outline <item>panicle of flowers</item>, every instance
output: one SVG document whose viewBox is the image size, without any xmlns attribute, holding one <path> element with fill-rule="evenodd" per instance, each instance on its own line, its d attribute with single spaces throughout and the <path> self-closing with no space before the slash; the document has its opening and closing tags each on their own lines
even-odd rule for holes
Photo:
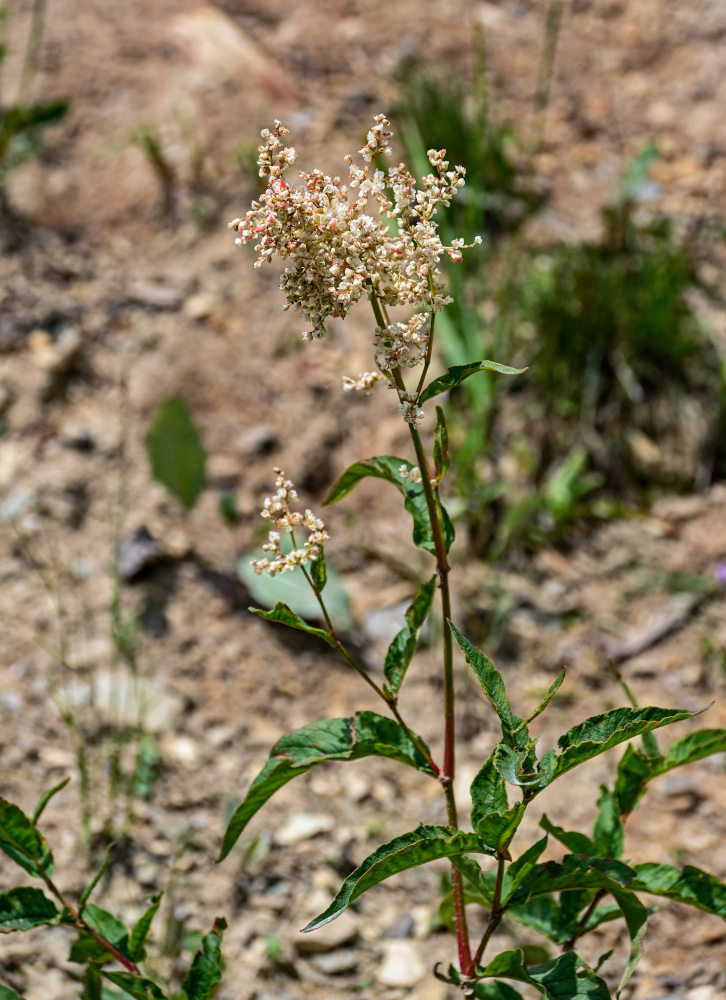
<svg viewBox="0 0 726 1000">
<path fill-rule="evenodd" d="M 294 485 L 280 468 L 275 468 L 276 478 L 276 493 L 265 499 L 261 516 L 272 521 L 278 530 L 271 530 L 268 535 L 268 542 L 261 547 L 274 557 L 252 560 L 250 564 L 258 575 L 265 571 L 269 572 L 272 576 L 279 572 L 290 571 L 320 557 L 323 544 L 329 537 L 322 520 L 314 515 L 308 508 L 304 512 L 292 511 L 291 506 L 298 498 Z M 284 553 L 281 548 L 281 532 L 292 535 L 297 527 L 304 527 L 308 532 L 308 536 L 301 548 L 294 546 L 291 551 Z"/>
<path fill-rule="evenodd" d="M 429 150 L 428 157 L 433 171 L 422 179 L 421 188 L 402 162 L 385 173 L 374 166 L 377 155 L 391 155 L 389 121 L 382 115 L 377 116 L 360 153 L 362 166 L 349 157 L 349 186 L 317 170 L 300 173 L 301 184 L 290 184 L 285 176 L 295 160 L 295 148 L 284 146 L 282 139 L 289 131 L 277 120 L 273 130 L 263 130 L 259 154 L 260 175 L 267 178 L 267 188 L 245 216 L 230 223 L 240 244 L 253 243 L 258 256 L 256 267 L 278 255 L 288 263 L 280 280 L 289 308 L 300 310 L 310 325 L 303 335 L 307 339 L 323 336 L 329 317 L 345 317 L 361 296 L 374 294 L 383 306 L 407 305 L 434 312 L 449 302 L 443 294 L 443 278 L 438 265 L 443 253 L 460 260 L 464 243 L 460 240 L 448 247 L 442 245 L 434 217 L 438 205 L 447 206 L 464 183 L 464 167 L 450 169 L 443 150 Z M 379 219 L 367 212 L 370 201 L 378 204 Z M 395 233 L 381 217 L 398 220 Z"/>
</svg>

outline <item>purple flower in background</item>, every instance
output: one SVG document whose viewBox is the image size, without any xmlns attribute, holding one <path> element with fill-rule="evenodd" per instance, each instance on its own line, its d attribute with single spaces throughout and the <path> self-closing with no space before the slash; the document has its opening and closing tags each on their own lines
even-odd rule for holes
<svg viewBox="0 0 726 1000">
<path fill-rule="evenodd" d="M 726 586 L 726 561 L 718 564 L 715 570 L 715 577 L 718 582 L 725 586 Z"/>
</svg>

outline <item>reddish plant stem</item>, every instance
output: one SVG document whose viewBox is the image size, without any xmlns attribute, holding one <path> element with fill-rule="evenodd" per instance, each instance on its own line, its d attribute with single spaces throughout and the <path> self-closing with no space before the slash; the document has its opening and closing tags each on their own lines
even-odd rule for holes
<svg viewBox="0 0 726 1000">
<path fill-rule="evenodd" d="M 498 860 L 498 868 L 490 915 L 485 931 L 474 956 L 474 966 L 479 965 L 487 945 L 500 923 L 505 911 L 501 908 L 501 900 L 503 881 L 505 869 L 505 859 L 501 856 Z"/>
<path fill-rule="evenodd" d="M 141 974 L 137 965 L 131 960 L 125 956 L 99 933 L 92 928 L 83 918 L 79 912 L 66 898 L 47 874 L 42 873 L 43 880 L 48 888 L 59 901 L 68 911 L 78 927 L 83 929 L 130 972 L 136 975 Z"/>
</svg>

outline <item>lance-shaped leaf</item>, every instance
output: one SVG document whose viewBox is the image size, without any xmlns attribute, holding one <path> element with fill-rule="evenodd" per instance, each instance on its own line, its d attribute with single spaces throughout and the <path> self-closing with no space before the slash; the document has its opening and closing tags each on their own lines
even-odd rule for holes
<svg viewBox="0 0 726 1000">
<path fill-rule="evenodd" d="M 103 977 L 121 989 L 135 1000 L 166 1000 L 165 996 L 157 985 L 152 981 L 143 977 L 128 973 L 102 970 Z"/>
<path fill-rule="evenodd" d="M 36 825 L 45 808 L 52 797 L 66 787 L 70 780 L 69 776 L 56 785 L 42 794 L 34 810 L 31 822 Z"/>
<path fill-rule="evenodd" d="M 223 966 L 223 960 L 221 950 L 222 937 L 227 925 L 224 919 L 217 917 L 212 931 L 203 938 L 201 949 L 196 954 L 189 972 L 182 985 L 183 990 L 188 1000 L 210 1000 L 222 978 Z"/>
<path fill-rule="evenodd" d="M 268 762 L 253 782 L 245 798 L 233 815 L 226 830 L 218 862 L 226 857 L 250 819 L 275 792 L 293 778 L 326 761 L 337 760 L 353 760 L 369 756 L 382 756 L 407 764 L 433 776 L 431 767 L 399 723 L 372 712 L 363 711 L 352 717 L 328 719 L 307 726 L 295 733 L 284 735 L 272 749 Z"/>
<path fill-rule="evenodd" d="M 627 815 L 635 809 L 643 795 L 649 781 L 677 767 L 681 767 L 713 754 L 726 751 L 726 729 L 703 729 L 691 733 L 672 744 L 665 755 L 647 755 L 631 747 L 627 748 L 620 762 L 614 792 L 621 814 Z"/>
<path fill-rule="evenodd" d="M 334 485 L 324 501 L 324 506 L 330 505 L 346 497 L 364 477 L 375 477 L 383 479 L 395 485 L 404 498 L 404 507 L 412 517 L 414 525 L 413 534 L 413 542 L 432 554 L 436 554 L 431 525 L 423 485 L 412 482 L 408 477 L 413 465 L 404 459 L 391 456 L 379 456 L 374 458 L 358 462 L 350 466 Z M 446 550 L 448 551 L 454 539 L 454 529 L 446 510 L 442 507 L 443 531 Z"/>
<path fill-rule="evenodd" d="M 497 770 L 492 756 L 483 765 L 473 780 L 470 791 L 472 800 L 472 825 L 484 843 L 496 850 L 506 849 L 518 827 L 524 813 L 524 803 L 520 802 L 510 808 L 508 803 L 505 780 Z"/>
<path fill-rule="evenodd" d="M 187 407 L 181 399 L 175 396 L 166 400 L 156 413 L 146 436 L 146 447 L 154 478 L 161 483 L 189 510 L 194 506 L 205 484 L 206 452 L 199 432 Z"/>
<path fill-rule="evenodd" d="M 517 725 L 508 701 L 503 680 L 499 672 L 491 661 L 456 628 L 453 623 L 449 622 L 450 627 L 458 644 L 465 656 L 467 664 L 473 669 L 479 680 L 486 696 L 499 717 L 505 739 L 510 739 L 513 731 Z"/>
<path fill-rule="evenodd" d="M 331 647 L 335 647 L 335 641 L 327 631 L 310 625 L 301 618 L 284 603 L 278 602 L 272 611 L 266 611 L 252 607 L 247 609 L 265 620 L 286 625 L 294 629 L 300 630 L 323 640 Z"/>
<path fill-rule="evenodd" d="M 406 626 L 395 636 L 387 652 L 384 665 L 384 673 L 388 688 L 394 696 L 399 691 L 407 669 L 415 652 L 422 627 L 429 613 L 434 597 L 437 577 L 433 576 L 430 580 L 421 585 L 405 613 Z"/>
<path fill-rule="evenodd" d="M 560 737 L 556 750 L 549 751 L 540 762 L 541 781 L 538 787 L 530 792 L 530 797 L 576 766 L 623 742 L 666 725 L 693 717 L 694 713 L 681 710 L 652 707 L 636 709 L 622 707 L 590 718 L 574 727 Z"/>
<path fill-rule="evenodd" d="M 78 908 L 81 915 L 86 904 L 92 893 L 105 872 L 108 866 L 114 845 L 114 843 L 110 843 L 106 848 L 102 862 L 97 871 L 87 886 L 83 890 L 79 899 Z"/>
<path fill-rule="evenodd" d="M 645 863 L 633 866 L 637 878 L 630 888 L 692 905 L 726 919 L 726 885 L 714 876 L 694 866 L 686 866 L 681 870 L 667 864 Z"/>
<path fill-rule="evenodd" d="M 436 483 L 439 484 L 445 476 L 449 467 L 449 453 L 448 434 L 446 425 L 444 412 L 441 407 L 436 406 L 437 421 L 434 433 L 433 455 L 434 461 Z"/>
<path fill-rule="evenodd" d="M 314 584 L 318 591 L 322 593 L 327 581 L 327 572 L 324 554 L 321 547 L 318 557 L 310 562 L 310 574 Z"/>
<path fill-rule="evenodd" d="M 525 373 L 527 368 L 515 368 L 492 361 L 484 360 L 450 367 L 446 373 L 434 380 L 422 390 L 418 402 L 421 404 L 441 393 L 450 390 L 472 375 L 482 371 L 493 371 L 501 374 L 516 375 Z"/>
<path fill-rule="evenodd" d="M 504 904 L 534 868 L 548 844 L 548 837 L 546 835 L 537 841 L 509 866 L 505 873 L 502 889 L 502 899 Z"/>
<path fill-rule="evenodd" d="M 37 926 L 54 923 L 59 916 L 59 912 L 52 900 L 45 896 L 41 890 L 34 887 L 19 887 L 4 893 L 0 894 L 0 931 L 27 930 Z"/>
<path fill-rule="evenodd" d="M 637 875 L 634 869 L 616 860 L 599 857 L 588 857 L 577 855 L 566 855 L 561 862 L 548 862 L 535 865 L 511 895 L 510 902 L 514 905 L 526 903 L 539 896 L 548 895 L 554 892 L 565 892 L 575 890 L 605 889 L 606 891 L 635 888 Z"/>
<path fill-rule="evenodd" d="M 591 904 L 594 893 L 582 894 L 583 905 L 578 908 L 566 906 L 572 893 L 564 891 L 562 905 L 551 894 L 539 896 L 529 899 L 525 904 L 508 905 L 507 912 L 509 916 L 525 926 L 534 929 L 559 945 L 564 945 L 577 933 L 584 935 L 604 923 L 622 918 L 623 914 L 618 905 L 607 905 L 598 907 L 592 912 L 584 928 L 580 925 L 582 910 Z"/>
<path fill-rule="evenodd" d="M 526 718 L 526 724 L 528 724 L 538 717 L 545 710 L 564 681 L 567 669 L 565 666 L 560 674 L 550 686 L 545 696 L 533 712 Z"/>
<path fill-rule="evenodd" d="M 152 921 L 160 906 L 162 894 L 160 893 L 152 896 L 150 905 L 138 920 L 133 929 L 129 941 L 129 954 L 132 961 L 136 962 L 140 960 L 144 957 L 145 951 L 144 945 L 149 932 Z"/>
<path fill-rule="evenodd" d="M 598 799 L 598 815 L 594 825 L 593 836 L 594 841 L 597 846 L 597 853 L 612 858 L 621 858 L 624 844 L 624 830 L 617 801 L 612 793 L 605 786 L 601 786 L 600 795 Z"/>
<path fill-rule="evenodd" d="M 648 910 L 633 892 L 624 891 L 613 891 L 612 893 L 625 919 L 631 943 L 631 948 L 629 957 L 617 988 L 617 997 L 620 997 L 621 993 L 631 976 L 642 956 L 643 950 L 642 942 L 646 929 L 648 914 Z"/>
<path fill-rule="evenodd" d="M 50 876 L 53 872 L 53 860 L 51 851 L 41 833 L 17 805 L 0 798 L 0 849 L 31 875 L 42 878 L 43 874 Z"/>
<path fill-rule="evenodd" d="M 480 981 L 475 984 L 473 990 L 473 996 L 479 1000 L 522 1000 L 522 995 L 512 987 L 503 982 L 494 982 Z"/>
<path fill-rule="evenodd" d="M 321 927 L 336 918 L 364 892 L 395 874 L 431 861 L 471 853 L 492 854 L 475 834 L 463 832 L 453 827 L 421 825 L 415 830 L 396 838 L 381 847 L 371 855 L 347 878 L 330 906 L 303 928 L 303 932 L 309 932 Z"/>
<path fill-rule="evenodd" d="M 545 1000 L 610 1000 L 610 994 L 604 981 L 591 970 L 573 951 L 569 951 L 548 962 L 527 969 L 521 948 L 499 953 L 484 969 L 477 968 L 476 973 L 484 978 L 506 978 L 526 983 L 534 987 Z"/>
<path fill-rule="evenodd" d="M 574 854 L 581 854 L 589 856 L 596 856 L 601 853 L 593 840 L 586 835 L 576 831 L 567 831 L 551 822 L 545 813 L 540 820 L 540 827 L 554 837 Z"/>
</svg>

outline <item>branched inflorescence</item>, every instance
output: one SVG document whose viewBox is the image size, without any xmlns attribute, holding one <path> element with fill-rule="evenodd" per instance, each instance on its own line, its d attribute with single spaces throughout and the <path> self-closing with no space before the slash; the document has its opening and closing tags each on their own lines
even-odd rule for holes
<svg viewBox="0 0 726 1000">
<path fill-rule="evenodd" d="M 374 166 L 378 155 L 391 155 L 389 121 L 379 114 L 360 153 L 364 165 L 359 167 L 349 155 L 349 185 L 318 170 L 300 173 L 301 184 L 292 185 L 285 176 L 295 160 L 295 149 L 284 145 L 282 139 L 289 131 L 277 120 L 272 131 L 264 129 L 259 154 L 260 176 L 267 179 L 267 188 L 245 216 L 229 224 L 238 233 L 237 244 L 253 243 L 258 256 L 255 267 L 277 255 L 288 262 L 280 282 L 290 308 L 298 309 L 311 325 L 303 334 L 304 340 L 322 337 L 329 317 L 343 318 L 363 295 L 375 300 L 380 320 L 373 339 L 377 372 L 362 372 L 357 379 L 346 378 L 344 389 L 369 391 L 379 379 L 397 388 L 404 418 L 415 425 L 422 414 L 414 394 L 405 393 L 399 370 L 422 364 L 428 358 L 433 315 L 452 300 L 445 296 L 439 261 L 444 252 L 454 261 L 462 260 L 463 239 L 444 247 L 434 217 L 439 205 L 447 206 L 464 183 L 464 167 L 450 168 L 443 149 L 427 151 L 432 170 L 419 184 L 402 162 L 384 172 Z M 415 310 L 408 322 L 390 322 L 386 311 L 393 306 L 406 306 Z M 374 218 L 367 210 L 370 202 L 377 204 L 379 218 Z"/>
<path fill-rule="evenodd" d="M 254 560 L 250 563 L 258 575 L 265 571 L 274 576 L 278 572 L 292 571 L 297 567 L 319 558 L 323 544 L 329 537 L 322 520 L 314 515 L 308 508 L 303 512 L 292 511 L 290 505 L 299 498 L 292 482 L 287 478 L 281 469 L 275 468 L 277 493 L 265 499 L 261 516 L 272 521 L 278 530 L 270 530 L 267 543 L 262 546 L 264 550 L 271 553 L 274 558 L 263 558 Z M 294 530 L 301 526 L 308 530 L 308 538 L 300 549 L 294 543 L 291 551 L 283 552 L 281 548 L 281 532 L 293 535 Z"/>
</svg>

